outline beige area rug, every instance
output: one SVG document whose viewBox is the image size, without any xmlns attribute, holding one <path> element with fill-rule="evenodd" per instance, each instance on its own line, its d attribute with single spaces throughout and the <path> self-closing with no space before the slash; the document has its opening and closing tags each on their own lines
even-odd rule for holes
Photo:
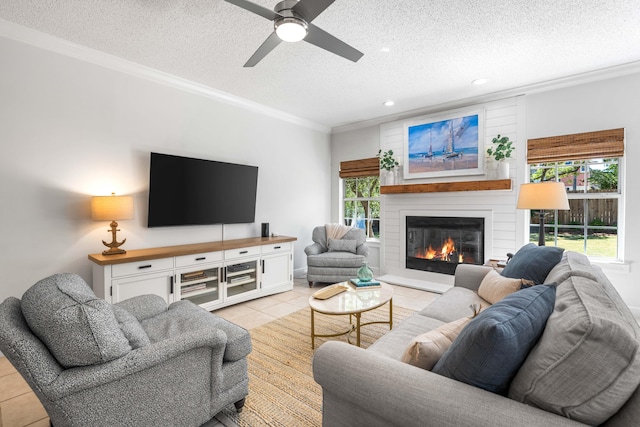
<svg viewBox="0 0 640 427">
<path fill-rule="evenodd" d="M 226 426 L 238 425 L 242 427 L 277 426 L 289 427 L 322 426 L 322 389 L 313 379 L 312 364 L 313 351 L 311 347 L 310 328 L 310 308 L 305 308 L 294 313 L 251 330 L 253 350 L 248 358 L 249 372 L 249 393 L 243 412 L 238 415 L 231 407 L 216 417 Z M 335 333 L 345 329 L 348 325 L 348 316 L 328 316 L 317 313 L 315 317 L 317 335 Z M 366 348 L 389 331 L 388 325 L 376 324 L 361 327 L 361 347 Z M 361 322 L 382 321 L 388 320 L 388 306 L 363 313 Z M 395 324 L 412 314 L 414 310 L 393 306 L 393 319 Z M 316 338 L 316 348 L 330 338 Z M 333 338 L 335 340 L 346 340 L 345 336 Z M 355 333 L 352 333 L 352 341 L 355 342 Z"/>
</svg>

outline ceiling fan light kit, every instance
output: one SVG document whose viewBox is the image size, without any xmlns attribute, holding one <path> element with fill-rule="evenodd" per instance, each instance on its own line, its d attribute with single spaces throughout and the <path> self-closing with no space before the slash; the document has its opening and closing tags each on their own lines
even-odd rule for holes
<svg viewBox="0 0 640 427">
<path fill-rule="evenodd" d="M 276 33 L 280 39 L 286 42 L 297 42 L 302 40 L 306 37 L 308 30 L 308 24 L 303 20 L 296 17 L 286 17 L 281 19 L 275 20 L 274 27 Z"/>
<path fill-rule="evenodd" d="M 246 63 L 243 67 L 253 67 L 277 46 L 281 41 L 294 42 L 303 40 L 314 45 L 356 63 L 364 54 L 323 30 L 310 23 L 336 0 L 285 0 L 280 2 L 271 10 L 246 0 L 225 0 L 228 2 L 272 21 L 274 25 L 274 31 L 262 44 Z"/>
</svg>

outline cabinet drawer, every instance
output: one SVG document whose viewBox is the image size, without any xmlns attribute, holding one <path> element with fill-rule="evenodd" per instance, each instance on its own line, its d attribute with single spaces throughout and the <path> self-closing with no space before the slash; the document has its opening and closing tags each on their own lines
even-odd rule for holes
<svg viewBox="0 0 640 427">
<path fill-rule="evenodd" d="M 234 249 L 229 249 L 224 251 L 224 259 L 226 260 L 243 257 L 250 256 L 260 255 L 261 251 L 261 246 L 252 246 L 254 247 L 249 247 Z"/>
<path fill-rule="evenodd" d="M 285 242 L 283 243 L 276 243 L 262 246 L 262 254 L 266 254 L 284 252 L 289 252 L 291 249 L 291 242 Z"/>
<path fill-rule="evenodd" d="M 196 254 L 189 255 L 179 256 L 175 258 L 175 263 L 176 267 L 182 267 L 189 266 L 215 261 L 220 261 L 223 259 L 223 255 L 221 251 L 215 251 L 217 252 L 212 252 Z"/>
<path fill-rule="evenodd" d="M 118 277 L 136 274 L 154 272 L 173 268 L 173 258 L 163 258 L 161 259 L 156 259 L 145 261 L 135 262 L 123 264 L 116 264 L 112 266 L 112 277 Z"/>
</svg>

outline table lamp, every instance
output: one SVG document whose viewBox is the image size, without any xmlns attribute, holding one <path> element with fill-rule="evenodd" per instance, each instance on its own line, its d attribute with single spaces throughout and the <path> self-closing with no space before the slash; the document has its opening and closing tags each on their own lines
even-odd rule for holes
<svg viewBox="0 0 640 427">
<path fill-rule="evenodd" d="M 544 231 L 544 210 L 570 210 L 564 183 L 560 182 L 541 182 L 539 183 L 531 183 L 521 184 L 517 205 L 517 209 L 536 209 L 540 210 L 539 217 L 539 237 L 538 246 L 545 246 Z"/>
<path fill-rule="evenodd" d="M 124 220 L 133 219 L 133 196 L 117 196 L 113 192 L 111 196 L 94 196 L 91 200 L 91 209 L 92 219 L 96 221 L 111 221 L 110 226 L 110 231 L 112 235 L 112 240 L 109 244 L 103 240 L 103 244 L 109 248 L 101 253 L 104 255 L 123 254 L 127 252 L 119 247 L 125 243 L 126 238 L 121 242 L 117 242 L 116 234 L 119 230 L 117 220 Z"/>
</svg>

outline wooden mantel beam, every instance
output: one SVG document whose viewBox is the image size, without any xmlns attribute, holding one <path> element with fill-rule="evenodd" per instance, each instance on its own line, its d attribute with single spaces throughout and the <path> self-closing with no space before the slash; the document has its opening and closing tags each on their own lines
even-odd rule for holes
<svg viewBox="0 0 640 427">
<path fill-rule="evenodd" d="M 452 182 L 413 184 L 406 184 L 387 186 L 380 186 L 380 194 L 396 194 L 419 193 L 448 192 L 471 191 L 504 190 L 511 190 L 512 186 L 512 179 L 501 179 L 498 180 L 464 181 Z"/>
</svg>

